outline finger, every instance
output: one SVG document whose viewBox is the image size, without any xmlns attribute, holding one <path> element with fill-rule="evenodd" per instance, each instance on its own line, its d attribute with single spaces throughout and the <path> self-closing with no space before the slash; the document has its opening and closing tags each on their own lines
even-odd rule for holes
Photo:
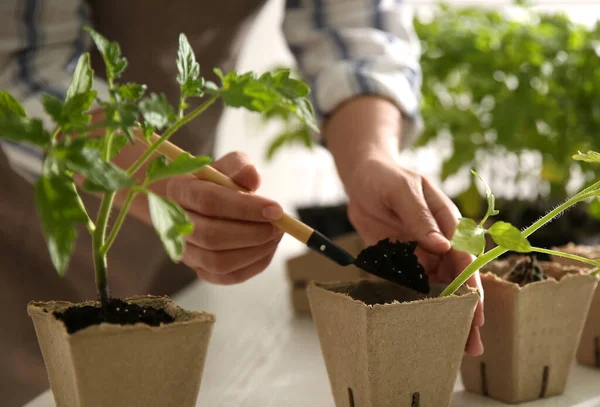
<svg viewBox="0 0 600 407">
<path fill-rule="evenodd" d="M 484 291 L 482 286 L 479 272 L 477 272 L 467 280 L 467 285 L 474 288 L 478 289 L 480 295 L 480 299 L 475 310 L 474 318 L 473 323 L 475 326 L 479 327 L 483 325 L 485 321 L 484 314 Z"/>
<path fill-rule="evenodd" d="M 433 185 L 430 181 L 423 177 L 422 183 L 425 200 L 431 212 L 445 237 L 451 239 L 461 214 L 455 204 L 439 189 Z"/>
<path fill-rule="evenodd" d="M 407 178 L 403 178 L 405 181 L 405 188 L 400 188 L 392 191 L 391 198 L 391 207 L 399 218 L 403 221 L 411 232 L 414 238 L 424 249 L 433 253 L 443 253 L 449 250 L 451 246 L 449 242 L 442 233 L 433 215 L 427 205 L 423 192 L 423 187 L 419 177 L 414 177 L 420 181 Z"/>
<path fill-rule="evenodd" d="M 281 235 L 270 242 L 257 246 L 247 248 L 230 250 L 218 251 L 207 250 L 196 246 L 192 244 L 187 244 L 184 255 L 184 262 L 189 266 L 193 268 L 199 268 L 211 273 L 226 274 L 246 267 L 269 255 L 275 251 L 280 240 L 281 240 Z"/>
<path fill-rule="evenodd" d="M 252 163 L 250 159 L 246 154 L 239 152 L 232 152 L 217 160 L 211 166 L 231 178 L 239 186 L 251 191 L 256 191 L 259 187 L 261 183 L 261 177 L 256 167 Z"/>
<path fill-rule="evenodd" d="M 247 248 L 262 245 L 275 239 L 281 236 L 282 232 L 270 224 L 266 223 L 234 221 L 207 217 L 191 212 L 187 214 L 194 225 L 194 230 L 192 234 L 187 237 L 187 241 L 202 249 L 222 251 Z"/>
<path fill-rule="evenodd" d="M 224 219 L 257 222 L 267 222 L 280 219 L 283 215 L 283 210 L 279 204 L 267 198 L 252 194 L 231 190 L 227 188 L 207 181 L 203 181 L 188 177 L 179 177 L 171 179 L 167 185 L 167 197 L 181 205 L 185 209 L 209 217 Z"/>
<path fill-rule="evenodd" d="M 215 274 L 199 268 L 196 269 L 196 273 L 199 278 L 214 284 L 225 285 L 230 285 L 242 283 L 264 271 L 270 263 L 273 257 L 274 252 L 266 257 L 242 269 L 226 274 Z"/>
<path fill-rule="evenodd" d="M 468 356 L 474 357 L 478 356 L 482 354 L 484 350 L 483 345 L 481 340 L 480 331 L 478 327 L 472 327 L 469 333 L 466 344 L 465 351 Z"/>
</svg>

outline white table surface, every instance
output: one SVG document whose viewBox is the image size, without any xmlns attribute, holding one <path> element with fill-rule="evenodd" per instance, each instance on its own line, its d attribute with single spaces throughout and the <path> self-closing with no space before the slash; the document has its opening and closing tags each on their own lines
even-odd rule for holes
<svg viewBox="0 0 600 407">
<path fill-rule="evenodd" d="M 216 314 L 217 318 L 210 344 L 197 407 L 334 407 L 327 376 L 315 329 L 310 318 L 293 315 L 289 299 L 289 285 L 286 279 L 284 263 L 285 258 L 300 252 L 302 247 L 286 235 L 271 266 L 261 275 L 241 285 L 225 287 L 198 282 L 174 297 L 177 303 L 184 308 L 207 311 Z M 565 395 L 524 404 L 530 406 L 565 407 L 570 406 L 585 407 L 600 406 L 600 371 L 574 364 Z M 500 406 L 504 404 L 476 395 L 464 392 L 459 378 L 451 405 L 473 407 Z M 25 407 L 54 407 L 51 392 L 45 392 Z"/>
</svg>

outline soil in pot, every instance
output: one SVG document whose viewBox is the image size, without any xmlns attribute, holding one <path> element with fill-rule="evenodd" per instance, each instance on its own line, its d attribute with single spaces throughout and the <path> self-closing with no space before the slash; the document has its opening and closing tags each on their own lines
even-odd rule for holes
<svg viewBox="0 0 600 407">
<path fill-rule="evenodd" d="M 515 404 L 562 394 L 565 388 L 576 349 L 598 280 L 586 274 L 584 269 L 577 267 L 564 267 L 557 263 L 539 262 L 537 268 L 531 258 L 519 256 L 497 261 L 488 265 L 481 277 L 485 294 L 484 305 L 486 320 L 481 332 L 485 353 L 477 358 L 465 357 L 461 367 L 463 382 L 468 391 L 481 394 L 508 403 Z M 507 281 L 518 277 L 518 282 Z M 547 278 L 540 277 L 540 270 Z"/>
<path fill-rule="evenodd" d="M 132 305 L 143 314 L 143 310 L 154 309 L 171 317 L 172 321 L 154 326 L 144 323 L 129 324 L 99 323 L 69 334 L 64 322 L 55 316 L 79 315 L 75 308 L 83 308 L 83 313 L 96 312 L 99 303 L 89 302 L 76 304 L 67 302 L 31 302 L 28 307 L 28 312 L 33 321 L 57 407 L 78 407 L 123 406 L 133 407 L 170 406 L 193 407 L 196 403 L 209 341 L 215 319 L 210 313 L 185 311 L 166 297 L 139 296 L 123 300 L 131 313 Z"/>
<path fill-rule="evenodd" d="M 476 291 L 463 288 L 455 295 L 444 297 L 437 297 L 444 287 L 433 283 L 430 292 L 426 294 L 395 284 L 384 281 L 362 281 L 341 283 L 309 283 L 308 292 L 312 314 L 316 325 L 336 407 L 417 407 L 432 406 L 441 407 L 449 405 L 472 319 L 479 296 Z"/>
<path fill-rule="evenodd" d="M 109 323 L 121 325 L 133 325 L 137 323 L 141 323 L 152 326 L 157 326 L 174 322 L 174 318 L 163 309 L 158 309 L 151 306 L 141 306 L 137 304 L 127 302 L 120 299 L 110 299 L 105 309 L 95 305 L 75 306 L 68 308 L 61 312 L 54 312 L 54 316 L 65 324 L 68 333 L 72 334 L 93 325 L 98 325 L 102 323 Z"/>
</svg>

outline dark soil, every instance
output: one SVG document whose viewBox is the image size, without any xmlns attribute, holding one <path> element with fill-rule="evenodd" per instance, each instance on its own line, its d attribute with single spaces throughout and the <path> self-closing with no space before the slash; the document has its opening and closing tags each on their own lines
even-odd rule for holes
<svg viewBox="0 0 600 407">
<path fill-rule="evenodd" d="M 392 242 L 388 239 L 379 241 L 375 246 L 368 247 L 361 252 L 356 260 L 355 265 L 371 274 L 392 282 L 405 286 L 422 293 L 429 293 L 430 289 L 428 277 L 414 252 L 417 246 L 417 242 Z"/>
<path fill-rule="evenodd" d="M 517 262 L 511 272 L 506 276 L 506 280 L 523 286 L 535 282 L 542 281 L 548 279 L 546 274 L 539 265 L 535 257 L 529 256 L 530 257 L 525 257 Z"/>
<path fill-rule="evenodd" d="M 174 322 L 173 317 L 166 313 L 164 310 L 151 307 L 143 307 L 135 304 L 131 304 L 119 299 L 110 299 L 106 311 L 97 306 L 84 306 L 82 307 L 74 306 L 61 313 L 55 312 L 54 316 L 58 319 L 64 322 L 68 332 L 72 334 L 87 327 L 100 324 L 104 322 L 122 325 L 132 325 L 138 323 L 143 323 L 152 326 L 157 326 Z"/>
</svg>

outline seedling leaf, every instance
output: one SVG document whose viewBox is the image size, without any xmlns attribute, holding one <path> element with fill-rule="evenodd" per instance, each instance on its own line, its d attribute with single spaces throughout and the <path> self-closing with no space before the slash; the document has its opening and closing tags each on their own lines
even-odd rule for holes
<svg viewBox="0 0 600 407">
<path fill-rule="evenodd" d="M 71 83 L 66 93 L 66 101 L 72 99 L 75 95 L 87 93 L 92 89 L 93 77 L 94 72 L 91 67 L 90 58 L 89 53 L 84 53 L 79 59 L 77 65 L 73 74 Z"/>
<path fill-rule="evenodd" d="M 73 180 L 65 174 L 43 174 L 36 182 L 35 193 L 37 209 L 40 217 L 44 234 L 53 265 L 60 275 L 64 275 L 67 270 L 70 258 L 72 254 L 77 236 L 76 224 L 88 222 L 88 217 L 77 194 Z"/>
<path fill-rule="evenodd" d="M 600 163 L 600 153 L 593 151 L 588 151 L 587 153 L 577 152 L 579 153 L 575 155 L 574 154 L 573 159 L 590 163 Z"/>
<path fill-rule="evenodd" d="M 478 173 L 471 169 L 471 173 L 479 179 L 484 186 L 486 194 L 487 204 L 487 209 L 486 213 L 484 217 L 480 223 L 481 227 L 485 223 L 490 216 L 496 216 L 499 212 L 495 208 L 495 197 L 492 192 L 488 185 Z"/>
<path fill-rule="evenodd" d="M 453 248 L 472 254 L 476 256 L 482 254 L 485 248 L 485 230 L 478 225 L 474 220 L 467 218 L 461 218 L 456 228 L 451 241 Z"/>
<path fill-rule="evenodd" d="M 524 253 L 530 252 L 532 248 L 528 241 L 518 229 L 509 223 L 500 221 L 493 224 L 488 230 L 489 233 L 496 244 L 508 250 Z"/>
<path fill-rule="evenodd" d="M 197 157 L 192 157 L 189 153 L 184 153 L 168 164 L 167 159 L 163 156 L 159 156 L 150 163 L 147 173 L 148 181 L 153 182 L 165 178 L 194 172 L 207 165 L 212 161 L 210 157 L 203 156 Z"/>
<path fill-rule="evenodd" d="M 160 238 L 167 253 L 174 262 L 179 262 L 183 254 L 185 243 L 185 237 L 193 232 L 193 225 L 189 220 L 185 212 L 176 203 L 152 193 L 148 193 L 149 208 L 152 222 L 157 233 Z"/>
<path fill-rule="evenodd" d="M 179 47 L 177 55 L 177 63 L 178 73 L 177 80 L 180 85 L 181 99 L 184 100 L 188 97 L 199 97 L 203 95 L 202 89 L 204 85 L 204 79 L 198 75 L 200 75 L 200 67 L 196 60 L 194 52 L 190 45 L 186 36 L 182 33 L 179 37 Z"/>
<path fill-rule="evenodd" d="M 145 121 L 155 129 L 160 130 L 173 123 L 176 119 L 175 113 L 172 107 L 168 102 L 164 94 L 159 94 L 153 93 L 148 97 L 144 98 L 139 104 L 140 111 Z"/>
<path fill-rule="evenodd" d="M 50 144 L 51 136 L 43 127 L 41 120 L 37 119 L 32 119 L 15 115 L 9 116 L 4 116 L 0 115 L 0 139 L 6 139 L 17 143 L 24 142 L 36 145 L 44 148 Z"/>
<path fill-rule="evenodd" d="M 111 42 L 101 34 L 89 27 L 83 27 L 90 35 L 103 58 L 106 68 L 106 72 L 109 83 L 117 79 L 118 79 L 127 66 L 127 60 L 121 54 L 120 45 L 116 42 Z"/>
<path fill-rule="evenodd" d="M 85 139 L 78 139 L 71 142 L 62 143 L 52 150 L 52 154 L 58 162 L 64 163 L 65 167 L 72 172 L 84 175 L 89 182 L 87 186 L 92 183 L 94 191 L 100 190 L 103 191 L 115 191 L 133 185 L 134 180 L 130 179 L 124 171 L 112 163 L 103 161 L 99 150 L 93 146 L 88 146 Z"/>
<path fill-rule="evenodd" d="M 25 111 L 22 106 L 12 95 L 5 91 L 0 91 L 0 119 L 6 118 L 12 116 L 23 117 L 27 116 Z"/>
</svg>

